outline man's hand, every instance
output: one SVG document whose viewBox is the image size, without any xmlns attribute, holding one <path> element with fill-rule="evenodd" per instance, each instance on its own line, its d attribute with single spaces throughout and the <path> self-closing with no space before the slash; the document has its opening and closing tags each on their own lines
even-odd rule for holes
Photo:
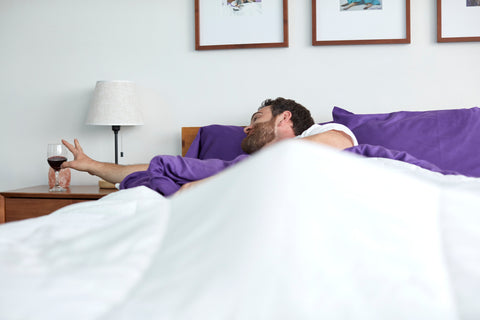
<svg viewBox="0 0 480 320">
<path fill-rule="evenodd" d="M 80 171 L 84 171 L 93 174 L 91 170 L 96 161 L 87 156 L 84 152 L 77 139 L 74 139 L 74 145 L 73 145 L 62 139 L 62 142 L 73 155 L 74 156 L 74 160 L 62 163 L 62 168 L 71 168 Z"/>
<path fill-rule="evenodd" d="M 177 191 L 183 191 L 190 188 L 195 185 L 199 183 L 199 182 L 203 180 L 197 180 L 199 181 L 195 181 L 187 183 L 181 186 L 181 188 Z"/>
<path fill-rule="evenodd" d="M 181 192 L 187 189 L 189 189 L 194 186 L 197 185 L 202 182 L 205 181 L 210 178 L 209 176 L 209 178 L 205 178 L 200 180 L 190 182 L 183 185 L 181 187 L 177 192 Z"/>
<path fill-rule="evenodd" d="M 74 156 L 74 160 L 62 163 L 62 168 L 71 168 L 80 171 L 88 172 L 89 174 L 97 176 L 111 183 L 119 183 L 128 175 L 134 172 L 147 170 L 149 164 L 120 165 L 111 163 L 101 162 L 92 159 L 85 154 L 77 139 L 74 139 L 74 146 L 63 139 L 62 142 Z"/>
</svg>

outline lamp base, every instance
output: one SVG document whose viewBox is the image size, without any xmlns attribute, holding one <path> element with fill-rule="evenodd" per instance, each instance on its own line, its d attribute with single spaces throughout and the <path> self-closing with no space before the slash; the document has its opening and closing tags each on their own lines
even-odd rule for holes
<svg viewBox="0 0 480 320">
<path fill-rule="evenodd" d="M 99 188 L 104 189 L 116 189 L 115 184 L 102 180 L 99 180 L 98 185 L 99 183 Z"/>
<path fill-rule="evenodd" d="M 120 126 L 118 125 L 114 125 L 113 124 L 112 129 L 114 133 L 114 139 L 115 157 L 115 164 L 118 164 L 118 133 L 120 129 Z"/>
</svg>

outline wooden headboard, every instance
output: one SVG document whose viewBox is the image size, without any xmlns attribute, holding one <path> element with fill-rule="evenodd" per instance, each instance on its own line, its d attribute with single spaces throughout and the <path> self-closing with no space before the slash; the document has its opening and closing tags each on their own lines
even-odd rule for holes
<svg viewBox="0 0 480 320">
<path fill-rule="evenodd" d="M 198 132 L 201 127 L 183 127 L 181 128 L 182 148 L 182 156 L 185 156 L 189 148 Z"/>
</svg>

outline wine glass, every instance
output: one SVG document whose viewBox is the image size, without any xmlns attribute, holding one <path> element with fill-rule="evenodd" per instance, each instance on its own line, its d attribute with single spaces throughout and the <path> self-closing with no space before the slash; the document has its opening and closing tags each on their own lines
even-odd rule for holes
<svg viewBox="0 0 480 320">
<path fill-rule="evenodd" d="M 48 190 L 52 192 L 66 191 L 66 189 L 60 186 L 59 181 L 59 172 L 61 168 L 61 164 L 67 160 L 67 156 L 68 152 L 66 147 L 63 144 L 59 143 L 57 144 L 48 144 L 47 149 L 47 160 L 50 166 L 55 172 L 55 186 Z"/>
</svg>

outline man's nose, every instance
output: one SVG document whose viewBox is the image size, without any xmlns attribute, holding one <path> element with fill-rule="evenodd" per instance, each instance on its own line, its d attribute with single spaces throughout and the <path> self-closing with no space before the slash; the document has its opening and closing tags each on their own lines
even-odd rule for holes
<svg viewBox="0 0 480 320">
<path fill-rule="evenodd" d="M 251 125 L 248 126 L 244 128 L 244 133 L 247 134 L 249 133 L 252 127 Z"/>
</svg>

